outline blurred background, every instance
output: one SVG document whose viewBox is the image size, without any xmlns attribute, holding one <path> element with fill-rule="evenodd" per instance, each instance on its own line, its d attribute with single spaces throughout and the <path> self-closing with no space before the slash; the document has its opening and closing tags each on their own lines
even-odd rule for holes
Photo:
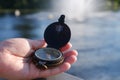
<svg viewBox="0 0 120 80">
<path fill-rule="evenodd" d="M 86 80 L 120 80 L 120 50 L 120 21 L 119 23 L 120 17 L 120 0 L 0 0 L 0 41 L 5 40 L 10 38 L 14 38 L 18 37 L 34 39 L 43 39 L 43 34 L 46 27 L 51 23 L 57 21 L 57 20 L 61 14 L 65 14 L 66 16 L 66 24 L 68 24 L 71 29 L 72 33 L 71 43 L 73 44 L 73 48 L 78 50 L 79 54 L 78 56 L 78 60 L 74 65 L 73 63 L 72 68 L 66 73 L 72 74 L 78 77 L 80 77 Z"/>
</svg>

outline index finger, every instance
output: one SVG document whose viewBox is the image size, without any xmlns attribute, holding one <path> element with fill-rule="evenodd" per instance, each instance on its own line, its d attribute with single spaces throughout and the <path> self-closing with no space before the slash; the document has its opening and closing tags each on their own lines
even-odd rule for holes
<svg viewBox="0 0 120 80">
<path fill-rule="evenodd" d="M 63 47 L 59 50 L 63 52 L 69 50 L 72 46 L 72 44 L 70 42 L 68 43 Z"/>
</svg>

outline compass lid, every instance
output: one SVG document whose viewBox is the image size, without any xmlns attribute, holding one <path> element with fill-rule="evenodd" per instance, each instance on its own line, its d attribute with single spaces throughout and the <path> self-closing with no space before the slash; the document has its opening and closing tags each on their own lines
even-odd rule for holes
<svg viewBox="0 0 120 80">
<path fill-rule="evenodd" d="M 50 47 L 58 49 L 62 47 L 68 43 L 71 37 L 71 33 L 70 29 L 67 24 L 64 23 L 65 17 L 65 15 L 61 15 L 59 19 L 58 18 L 58 22 L 55 22 L 49 25 L 46 29 L 44 33 L 44 38 L 48 45 L 48 47 Z"/>
</svg>

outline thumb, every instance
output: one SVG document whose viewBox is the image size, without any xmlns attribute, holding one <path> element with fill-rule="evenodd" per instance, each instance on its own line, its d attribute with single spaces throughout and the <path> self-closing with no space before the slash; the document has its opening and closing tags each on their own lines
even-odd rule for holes
<svg viewBox="0 0 120 80">
<path fill-rule="evenodd" d="M 28 40 L 30 45 L 33 50 L 36 50 L 40 48 L 46 47 L 47 44 L 46 44 L 44 40 Z"/>
</svg>

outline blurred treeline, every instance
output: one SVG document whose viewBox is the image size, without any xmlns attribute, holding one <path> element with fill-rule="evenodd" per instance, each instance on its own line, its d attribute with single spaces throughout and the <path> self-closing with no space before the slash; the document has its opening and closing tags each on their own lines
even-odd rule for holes
<svg viewBox="0 0 120 80">
<path fill-rule="evenodd" d="M 53 0 L 0 0 L 0 13 L 3 12 L 1 13 L 6 12 L 4 13 L 9 12 L 13 12 L 17 9 L 18 9 L 22 12 L 27 13 L 33 12 L 44 9 L 49 9 L 49 8 L 52 4 L 51 5 L 52 1 Z M 106 6 L 105 6 L 107 9 L 118 10 L 120 9 L 120 0 L 103 0 L 106 2 Z"/>
<path fill-rule="evenodd" d="M 120 8 L 120 0 L 105 0 L 107 1 L 106 4 L 107 9 L 115 10 L 119 10 Z"/>
<path fill-rule="evenodd" d="M 50 5 L 52 0 L 0 0 L 0 9 L 40 9 L 49 8 Z M 105 0 L 103 1 L 107 1 L 107 6 L 111 7 L 115 8 L 113 7 L 118 7 L 116 8 L 120 7 L 120 0 Z"/>
<path fill-rule="evenodd" d="M 118 10 L 120 10 L 120 0 L 106 0 L 107 2 L 106 1 L 107 4 L 106 5 L 107 9 Z"/>
<path fill-rule="evenodd" d="M 51 4 L 51 0 L 0 0 L 0 13 L 3 12 L 12 12 L 16 10 L 17 9 L 18 9 L 23 12 L 25 13 L 29 12 L 33 12 L 38 10 L 47 9 L 49 8 Z"/>
<path fill-rule="evenodd" d="M 0 9 L 34 9 L 43 8 L 47 8 L 49 4 L 45 4 L 50 2 L 50 0 L 0 0 Z"/>
</svg>

